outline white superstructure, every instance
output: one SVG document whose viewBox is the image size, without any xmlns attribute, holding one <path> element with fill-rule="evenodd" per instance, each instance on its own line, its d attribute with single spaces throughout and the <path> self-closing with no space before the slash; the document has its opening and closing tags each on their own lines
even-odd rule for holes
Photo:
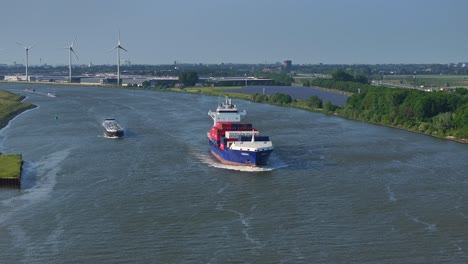
<svg viewBox="0 0 468 264">
<path fill-rule="evenodd" d="M 237 105 L 232 104 L 231 99 L 227 97 L 226 98 L 225 102 L 219 104 L 215 112 L 214 112 L 210 110 L 207 115 L 210 115 L 214 121 L 214 125 L 216 125 L 218 121 L 219 122 L 240 122 L 242 118 L 246 115 L 246 111 L 239 112 L 236 106 Z"/>
</svg>

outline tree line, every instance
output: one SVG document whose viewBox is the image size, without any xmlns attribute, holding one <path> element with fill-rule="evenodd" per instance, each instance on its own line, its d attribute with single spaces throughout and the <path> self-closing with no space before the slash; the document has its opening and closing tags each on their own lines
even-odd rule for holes
<svg viewBox="0 0 468 264">
<path fill-rule="evenodd" d="M 468 139 L 468 89 L 456 89 L 451 94 L 443 91 L 435 92 L 426 92 L 417 90 L 403 89 L 396 89 L 381 87 L 371 87 L 373 88 L 358 94 L 353 94 L 348 100 L 346 106 L 342 107 L 337 106 L 328 101 L 324 103 L 319 97 L 313 96 L 306 100 L 293 99 L 287 94 L 264 95 L 260 94 L 255 94 L 251 96 L 251 101 L 258 102 L 271 103 L 281 105 L 286 105 L 307 110 L 318 111 L 331 114 L 337 114 L 341 116 L 357 120 L 396 127 L 440 137 L 445 137 L 449 136 L 459 139 Z"/>
<path fill-rule="evenodd" d="M 405 89 L 395 89 L 380 87 L 374 87 L 365 92 L 353 95 L 349 98 L 345 107 L 337 110 L 337 113 L 343 116 L 359 120 L 403 128 L 440 137 L 451 136 L 461 139 L 468 139 L 468 90 L 464 89 L 456 89 L 450 93 L 444 91 L 434 92 L 426 92 L 417 90 Z"/>
<path fill-rule="evenodd" d="M 318 96 L 313 96 L 306 100 L 292 100 L 288 95 L 276 94 L 271 96 L 255 94 L 251 99 L 256 102 L 266 102 L 296 107 L 308 110 L 319 111 L 336 114 L 348 118 L 396 127 L 440 137 L 451 137 L 468 140 L 468 89 L 458 88 L 449 92 L 445 91 L 428 92 L 410 89 L 397 89 L 380 86 L 378 87 L 367 84 L 364 78 L 357 78 L 346 73 L 337 71 L 333 74 L 331 79 L 316 79 L 305 84 L 316 86 L 337 89 L 354 93 L 347 99 L 347 104 L 343 107 L 336 106 L 329 102 L 323 102 Z"/>
<path fill-rule="evenodd" d="M 321 78 L 314 79 L 310 80 L 305 80 L 301 83 L 305 86 L 310 86 L 308 87 L 314 86 L 326 88 L 335 89 L 347 92 L 354 93 L 364 92 L 373 87 L 369 83 L 369 81 L 367 77 L 361 74 L 357 75 L 356 77 L 342 70 L 338 70 L 333 73 L 331 79 Z"/>
<path fill-rule="evenodd" d="M 347 73 L 340 72 L 332 75 L 332 79 L 317 79 L 312 81 L 311 84 L 319 86 L 337 89 L 354 93 L 348 100 L 345 107 L 335 109 L 338 114 L 349 118 L 391 126 L 399 127 L 431 135 L 443 137 L 450 136 L 461 139 L 468 139 L 468 90 L 463 88 L 455 89 L 450 92 L 443 91 L 433 92 L 427 92 L 409 89 L 398 89 L 383 87 L 376 87 L 365 83 L 357 82 Z"/>
</svg>

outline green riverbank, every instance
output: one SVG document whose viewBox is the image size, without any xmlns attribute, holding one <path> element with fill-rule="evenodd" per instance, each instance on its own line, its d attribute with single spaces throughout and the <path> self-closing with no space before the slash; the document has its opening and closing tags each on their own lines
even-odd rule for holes
<svg viewBox="0 0 468 264">
<path fill-rule="evenodd" d="M 18 95 L 10 92 L 4 91 L 0 91 L 0 129 L 6 126 L 10 120 L 19 114 L 27 110 L 35 107 L 34 105 L 27 103 L 22 102 L 25 96 Z M 0 186 L 16 186 L 16 181 L 19 187 L 20 184 L 22 163 L 22 157 L 20 154 L 4 155 L 0 153 Z"/>
<path fill-rule="evenodd" d="M 21 174 L 22 157 L 18 154 L 13 154 L 9 155 L 0 155 L 0 181 L 4 179 L 19 179 Z"/>
<path fill-rule="evenodd" d="M 180 92 L 209 95 L 214 96 L 228 96 L 234 98 L 262 103 L 267 103 L 282 106 L 291 107 L 303 110 L 338 116 L 348 119 L 385 126 L 431 136 L 437 138 L 444 139 L 466 144 L 468 143 L 468 139 L 466 136 L 465 126 L 459 128 L 447 125 L 439 120 L 449 114 L 441 112 L 438 116 L 436 112 L 434 125 L 425 120 L 413 118 L 407 122 L 388 122 L 384 119 L 387 115 L 382 114 L 383 118 L 377 118 L 369 116 L 373 118 L 367 118 L 360 113 L 368 114 L 372 112 L 375 116 L 379 116 L 380 112 L 374 109 L 355 109 L 353 104 L 343 107 L 338 107 L 328 102 L 323 104 L 318 98 L 312 98 L 305 100 L 294 100 L 286 95 L 277 96 L 255 95 L 223 91 L 227 89 L 233 89 L 233 87 L 217 87 L 201 88 L 196 87 L 192 88 L 172 88 L 171 91 L 176 92 Z M 430 100 L 434 97 L 447 97 L 446 101 L 453 101 L 454 95 L 441 92 L 430 93 L 419 91 L 402 90 L 385 88 L 380 90 L 374 89 L 367 94 L 369 98 L 376 93 L 377 97 L 388 98 L 387 93 L 419 94 L 415 97 Z M 457 122 L 464 124 L 465 113 L 459 110 L 449 116 L 449 118 L 462 120 Z M 357 101 L 369 104 L 369 99 L 361 98 L 368 93 L 358 95 L 357 93 L 353 98 L 352 103 Z M 384 99 L 373 99 L 372 102 L 382 106 Z M 419 103 L 410 103 L 405 109 L 410 108 Z M 461 104 L 464 99 L 459 99 Z M 408 96 L 408 100 L 414 97 Z M 398 104 L 392 107 L 398 108 Z M 429 107 L 434 105 L 429 104 Z M 434 126 L 439 125 L 439 127 Z"/>
<path fill-rule="evenodd" d="M 244 86 L 234 87 L 199 87 L 177 88 L 168 88 L 150 87 L 146 88 L 138 87 L 130 87 L 104 86 L 94 86 L 95 87 L 120 88 L 132 90 L 148 90 L 164 92 L 173 92 L 199 94 L 214 96 L 228 96 L 233 98 L 251 101 L 261 103 L 266 103 L 286 107 L 291 107 L 307 111 L 316 112 L 338 116 L 348 119 L 405 130 L 438 138 L 454 141 L 461 143 L 468 143 L 468 139 L 465 132 L 461 134 L 453 134 L 454 130 L 442 133 L 433 129 L 427 125 L 427 121 L 423 121 L 417 120 L 410 125 L 396 123 L 384 122 L 371 118 L 365 119 L 349 111 L 348 107 L 340 108 L 328 102 L 323 103 L 317 98 L 312 98 L 305 100 L 292 100 L 289 95 L 280 94 L 280 96 L 255 95 L 238 92 L 228 92 L 225 90 L 240 89 Z M 330 92 L 343 93 L 343 91 L 330 88 L 320 88 Z M 63 85 L 72 85 L 93 87 L 93 86 L 76 84 L 60 84 Z M 363 100 L 356 94 L 358 101 Z M 431 93 L 422 92 L 429 95 Z M 367 109 L 364 113 L 369 113 Z M 349 95 L 354 95 L 350 93 Z"/>
</svg>

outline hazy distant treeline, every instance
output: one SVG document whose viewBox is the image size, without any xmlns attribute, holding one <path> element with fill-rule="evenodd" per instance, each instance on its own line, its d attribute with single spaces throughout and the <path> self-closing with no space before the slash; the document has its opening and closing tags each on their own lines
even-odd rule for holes
<svg viewBox="0 0 468 264">
<path fill-rule="evenodd" d="M 339 70 L 345 71 L 354 75 L 360 75 L 375 79 L 379 75 L 441 75 L 468 75 L 468 63 L 446 64 L 294 64 L 290 67 L 285 67 L 281 63 L 269 64 L 204 64 L 200 63 L 188 64 L 176 64 L 154 65 L 121 65 L 121 69 L 124 74 L 139 75 L 162 76 L 177 76 L 180 71 L 196 71 L 200 77 L 241 76 L 259 74 L 267 72 L 299 74 L 301 73 L 310 74 L 331 74 Z M 74 65 L 74 75 L 103 73 L 104 72 L 112 72 L 116 70 L 116 66 L 112 64 L 110 65 Z M 54 66 L 48 65 L 34 66 L 30 65 L 29 70 L 31 74 L 61 74 L 65 76 L 68 74 L 68 65 Z M 14 66 L 0 66 L 0 75 L 6 75 L 23 72 L 25 67 L 21 65 Z"/>
</svg>

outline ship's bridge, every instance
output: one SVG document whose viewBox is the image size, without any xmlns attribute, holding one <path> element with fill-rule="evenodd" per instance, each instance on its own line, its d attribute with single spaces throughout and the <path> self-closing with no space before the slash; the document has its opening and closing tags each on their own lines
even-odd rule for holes
<svg viewBox="0 0 468 264">
<path fill-rule="evenodd" d="M 230 99 L 226 97 L 226 101 L 223 103 L 218 105 L 218 106 L 215 112 L 214 112 L 210 110 L 207 115 L 210 115 L 214 121 L 214 126 L 218 122 L 240 122 L 245 115 L 246 115 L 246 111 L 244 110 L 240 112 L 238 110 L 236 106 L 237 105 L 232 104 L 231 99 Z"/>
</svg>

